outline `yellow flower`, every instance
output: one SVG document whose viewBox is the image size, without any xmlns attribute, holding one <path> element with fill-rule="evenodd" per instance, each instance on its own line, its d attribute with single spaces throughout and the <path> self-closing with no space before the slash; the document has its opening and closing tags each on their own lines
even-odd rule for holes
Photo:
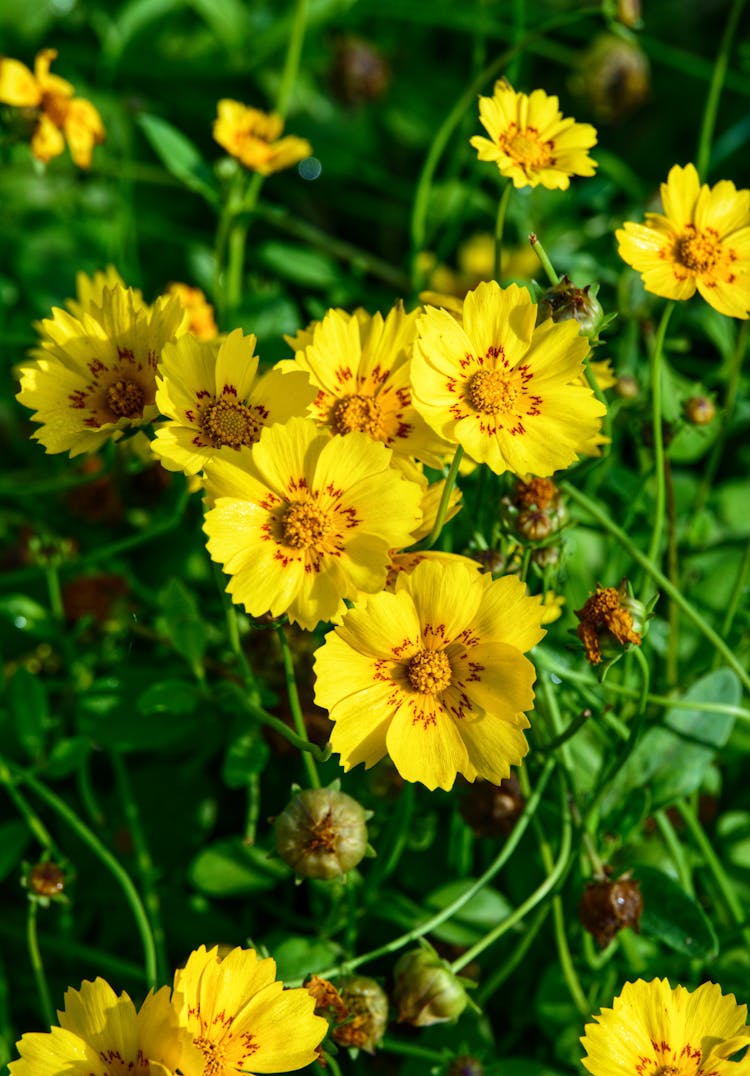
<svg viewBox="0 0 750 1076">
<path fill-rule="evenodd" d="M 660 190 L 664 213 L 646 213 L 646 224 L 627 222 L 615 233 L 619 243 L 619 253 L 625 262 L 641 273 L 645 289 L 666 298 L 677 300 L 687 300 L 697 291 L 715 310 L 732 317 L 746 319 L 750 310 L 750 190 L 737 190 L 732 182 L 724 180 L 712 187 L 700 184 L 697 171 L 692 164 L 673 166 Z"/>
<path fill-rule="evenodd" d="M 736 1003 L 734 995 L 723 996 L 719 985 L 707 981 L 692 992 L 681 986 L 672 989 L 666 979 L 640 980 L 626 983 L 610 1009 L 604 1009 L 594 1018 L 598 1023 L 587 1024 L 581 1041 L 587 1052 L 581 1063 L 595 1076 L 746 1076 L 750 1070 L 750 1059 L 747 1055 L 740 1061 L 729 1061 L 729 1057 L 750 1044 L 750 1029 L 746 1025 L 747 1007 Z"/>
<path fill-rule="evenodd" d="M 193 1036 L 194 1045 L 204 1055 L 196 1062 L 195 1054 L 180 1065 L 184 1076 L 232 1076 L 236 1073 L 258 1074 L 294 1071 L 312 1063 L 316 1056 L 316 1050 L 328 1029 L 328 1021 L 314 1014 L 315 1000 L 305 988 L 283 989 L 283 983 L 275 979 L 276 967 L 273 959 L 258 959 L 254 950 L 235 948 L 221 960 L 218 947 L 208 950 L 203 945 L 191 954 L 184 968 L 175 972 L 174 999 L 182 1019 Z"/>
<path fill-rule="evenodd" d="M 58 1013 L 59 1026 L 55 1026 L 47 1033 L 26 1033 L 17 1045 L 21 1059 L 9 1064 L 9 1076 L 59 1076 L 61 1072 L 101 1076 L 130 1072 L 138 1076 L 170 1076 L 192 1051 L 187 1034 L 171 1004 L 167 987 L 149 994 L 138 1012 L 127 993 L 117 995 L 103 979 L 97 978 L 94 982 L 84 981 L 79 991 L 69 987 L 65 994 L 64 1010 Z"/>
<path fill-rule="evenodd" d="M 521 761 L 528 748 L 523 731 L 529 724 L 523 711 L 532 708 L 535 668 L 522 654 L 541 639 L 542 606 L 538 598 L 529 597 L 523 584 L 513 576 L 496 579 L 477 572 L 477 565 L 429 560 L 418 564 L 411 573 L 400 572 L 394 593 L 382 592 L 346 613 L 341 626 L 330 632 L 316 655 L 316 703 L 327 708 L 335 724 L 330 742 L 346 770 L 363 761 L 368 768 L 388 753 L 403 779 L 421 782 L 430 788 L 451 788 L 458 773 L 471 780 L 481 777 L 498 784 Z"/>
<path fill-rule="evenodd" d="M 73 161 L 80 167 L 86 169 L 90 166 L 93 146 L 104 141 L 105 131 L 99 114 L 95 107 L 85 99 L 73 97 L 73 86 L 65 80 L 50 73 L 50 65 L 57 56 L 57 50 L 45 49 L 36 54 L 34 74 L 21 62 L 8 58 L 0 58 L 0 102 L 14 107 L 36 110 L 36 125 L 30 142 L 33 155 L 45 163 L 62 153 L 67 139 Z"/>
<path fill-rule="evenodd" d="M 557 621 L 562 615 L 565 598 L 549 589 L 543 596 L 543 614 L 542 624 L 547 625 Z"/>
<path fill-rule="evenodd" d="M 465 297 L 461 323 L 449 311 L 428 307 L 418 324 L 418 335 L 412 365 L 413 404 L 443 439 L 461 444 L 473 460 L 486 463 L 495 473 L 546 476 L 571 464 L 598 431 L 605 409 L 580 379 L 589 342 L 579 335 L 576 321 L 553 322 L 550 318 L 535 328 L 537 308 L 526 291 L 513 283 L 504 289 L 494 282 L 483 283 Z"/>
<path fill-rule="evenodd" d="M 166 468 L 196 475 L 217 455 L 233 456 L 242 445 L 250 446 L 258 440 L 262 429 L 275 423 L 284 423 L 294 415 L 303 415 L 316 393 L 302 370 L 285 374 L 275 369 L 257 378 L 259 359 L 254 353 L 256 338 L 236 329 L 224 339 L 216 353 L 215 342 L 202 342 L 190 333 L 165 346 L 157 377 L 156 404 L 161 414 L 172 420 L 159 426 L 152 448 Z"/>
<path fill-rule="evenodd" d="M 511 179 L 516 188 L 541 185 L 550 189 L 567 189 L 571 175 L 590 176 L 594 174 L 597 163 L 588 156 L 588 149 L 597 143 L 597 134 L 593 125 L 576 123 L 574 119 L 562 117 L 557 96 L 549 96 L 541 89 L 533 91 L 531 95 L 516 92 L 504 78 L 495 83 L 493 97 L 480 97 L 480 120 L 490 137 L 475 136 L 470 140 L 481 161 L 495 161 L 501 174 Z"/>
<path fill-rule="evenodd" d="M 96 307 L 101 309 L 105 288 L 112 289 L 126 286 L 124 281 L 115 267 L 110 265 L 104 270 L 98 270 L 91 276 L 80 270 L 76 275 L 76 298 L 64 300 L 64 305 L 75 317 L 80 319 L 84 313 L 95 313 Z M 130 289 L 133 295 L 135 304 L 139 307 L 144 306 L 141 289 Z M 41 323 L 36 323 L 35 328 L 41 332 Z"/>
<path fill-rule="evenodd" d="M 307 140 L 294 136 L 280 137 L 284 124 L 282 117 L 276 114 L 268 114 L 230 99 L 223 99 L 218 102 L 218 117 L 214 123 L 213 134 L 215 140 L 246 167 L 264 176 L 292 166 L 312 154 L 312 147 Z"/>
<path fill-rule="evenodd" d="M 199 288 L 178 282 L 168 284 L 166 293 L 170 295 L 175 294 L 179 297 L 188 315 L 187 330 L 192 333 L 201 340 L 213 340 L 219 335 L 214 316 L 214 308 L 207 300 L 203 291 Z"/>
<path fill-rule="evenodd" d="M 311 629 L 320 621 L 336 618 L 345 610 L 344 600 L 381 590 L 386 580 L 389 549 L 407 546 L 421 520 L 421 489 L 390 466 L 391 451 L 360 433 L 331 438 L 307 419 L 293 418 L 286 424 L 264 429 L 253 449 L 241 448 L 236 461 L 216 458 L 207 468 L 206 491 L 212 507 L 205 520 L 209 554 L 233 577 L 226 590 L 255 617 L 270 610 L 274 617 L 285 613 L 304 628 Z"/>
<path fill-rule="evenodd" d="M 430 430 L 412 404 L 410 384 L 411 349 L 416 335 L 418 311 L 407 314 L 399 302 L 384 319 L 379 313 L 372 316 L 361 310 L 351 314 L 332 308 L 312 330 L 311 341 L 295 357 L 280 364 L 283 370 L 297 368 L 306 370 L 319 391 L 309 411 L 312 417 L 334 435 L 362 431 L 373 439 L 384 443 L 400 457 L 416 457 L 439 468 L 448 447 Z M 310 340 L 310 328 L 299 338 Z"/>
<path fill-rule="evenodd" d="M 34 351 L 35 361 L 21 369 L 21 389 L 16 399 L 34 411 L 33 420 L 43 425 L 34 435 L 50 453 L 69 451 L 71 456 L 97 450 L 107 439 L 118 440 L 127 429 L 140 427 L 155 418 L 156 367 L 164 344 L 175 337 L 183 317 L 183 309 L 177 297 L 162 297 L 151 307 L 146 307 L 132 290 L 119 285 L 103 288 L 100 307 L 93 303 L 78 318 L 58 308 L 40 326 L 40 347 Z"/>
</svg>

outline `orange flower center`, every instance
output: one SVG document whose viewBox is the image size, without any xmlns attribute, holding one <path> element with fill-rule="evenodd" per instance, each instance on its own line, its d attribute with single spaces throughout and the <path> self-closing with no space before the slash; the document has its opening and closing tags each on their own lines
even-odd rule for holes
<svg viewBox="0 0 750 1076">
<path fill-rule="evenodd" d="M 537 129 L 531 125 L 520 131 L 515 123 L 511 123 L 507 132 L 500 133 L 498 141 L 501 149 L 510 157 L 522 166 L 527 166 L 532 169 L 539 169 L 547 167 L 554 163 L 553 155 L 554 143 L 550 141 L 541 141 Z"/>
<path fill-rule="evenodd" d="M 107 388 L 105 395 L 106 403 L 110 411 L 118 418 L 132 418 L 142 415 L 145 398 L 144 390 L 139 383 L 126 379 L 118 379 Z"/>
<path fill-rule="evenodd" d="M 282 522 L 282 541 L 295 549 L 302 549 L 320 546 L 325 540 L 331 536 L 333 528 L 330 516 L 313 501 L 292 504 L 287 511 Z"/>
<path fill-rule="evenodd" d="M 476 412 L 493 414 L 502 411 L 512 411 L 519 395 L 520 384 L 517 375 L 511 374 L 498 370 L 480 369 L 472 375 L 467 385 L 469 401 Z"/>
<path fill-rule="evenodd" d="M 685 267 L 695 272 L 701 273 L 710 271 L 721 257 L 721 246 L 717 233 L 712 229 L 707 229 L 701 232 L 691 229 L 686 232 L 677 240 L 675 254 L 676 260 Z"/>
<path fill-rule="evenodd" d="M 228 446 L 237 449 L 242 445 L 251 445 L 257 441 L 260 433 L 261 427 L 245 404 L 222 397 L 208 405 L 201 412 L 199 420 L 202 431 L 214 447 Z"/>
<path fill-rule="evenodd" d="M 414 690 L 422 694 L 438 695 L 450 685 L 452 678 L 452 669 L 446 654 L 442 651 L 422 650 L 411 658 L 407 667 L 407 677 Z"/>
<path fill-rule="evenodd" d="M 332 423 L 335 433 L 344 434 L 355 431 L 362 431 L 376 438 L 380 431 L 382 414 L 380 405 L 375 397 L 362 395 L 351 395 L 338 401 L 332 411 Z"/>
</svg>

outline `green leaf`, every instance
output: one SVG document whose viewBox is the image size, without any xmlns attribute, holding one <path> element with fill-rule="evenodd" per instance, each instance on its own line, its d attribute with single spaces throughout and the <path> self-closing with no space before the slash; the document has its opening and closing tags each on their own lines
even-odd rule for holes
<svg viewBox="0 0 750 1076">
<path fill-rule="evenodd" d="M 728 811 L 721 815 L 717 823 L 717 833 L 721 843 L 723 858 L 735 866 L 745 869 L 750 869 L 750 812 L 744 811 Z"/>
<path fill-rule="evenodd" d="M 248 14 L 245 5 L 238 0 L 222 0 L 218 3 L 214 0 L 189 0 L 190 4 L 200 15 L 211 28 L 216 36 L 230 53 L 235 53 L 243 49 L 248 27 Z"/>
<path fill-rule="evenodd" d="M 639 883 L 643 904 L 640 926 L 644 936 L 656 938 L 671 948 L 687 956 L 702 959 L 713 959 L 718 953 L 718 942 L 713 926 L 701 908 L 680 886 L 672 877 L 652 867 L 644 866 L 634 866 L 633 875 Z"/>
<path fill-rule="evenodd" d="M 341 949 L 335 942 L 299 936 L 290 936 L 274 946 L 272 951 L 277 967 L 277 978 L 282 980 L 301 979 L 311 974 L 315 974 L 337 963 L 341 956 Z"/>
<path fill-rule="evenodd" d="M 246 846 L 239 837 L 230 837 L 218 841 L 202 850 L 191 863 L 189 870 L 189 878 L 193 886 L 209 896 L 226 897 L 240 896 L 272 889 L 283 879 L 290 876 L 290 869 L 279 860 L 270 859 L 267 851 L 256 846 Z"/>
<path fill-rule="evenodd" d="M 485 936 L 487 932 L 509 915 L 513 908 L 506 899 L 496 890 L 487 886 L 477 893 L 448 920 L 440 925 L 430 933 L 440 940 L 454 945 L 469 946 Z M 477 879 L 467 878 L 443 884 L 425 898 L 424 905 L 428 913 L 437 912 L 451 904 L 472 886 Z"/>
<path fill-rule="evenodd" d="M 167 170 L 190 189 L 199 194 L 212 206 L 216 207 L 220 200 L 218 187 L 213 173 L 192 141 L 165 119 L 146 113 L 140 113 L 137 119 L 138 123 L 151 146 Z"/>
<path fill-rule="evenodd" d="M 260 245 L 255 252 L 255 256 L 261 264 L 273 271 L 278 277 L 291 281 L 302 286 L 325 291 L 339 283 L 340 275 L 335 261 L 325 254 L 301 245 L 275 240 L 271 240 Z"/>
<path fill-rule="evenodd" d="M 194 683 L 179 679 L 170 679 L 158 682 L 148 687 L 139 697 L 136 705 L 140 714 L 146 716 L 165 713 L 174 715 L 194 713 L 200 697 L 199 689 Z"/>
<path fill-rule="evenodd" d="M 0 881 L 4 880 L 21 862 L 23 855 L 30 840 L 30 833 L 26 824 L 18 819 L 0 825 Z"/>
<path fill-rule="evenodd" d="M 726 744 L 735 722 L 733 715 L 716 712 L 673 707 L 664 715 L 664 724 L 648 729 L 630 756 L 620 769 L 602 799 L 602 819 L 608 819 L 615 808 L 631 790 L 649 785 L 652 796 L 652 807 L 656 809 L 666 806 L 699 788 L 719 748 Z M 694 684 L 683 696 L 684 701 L 738 706 L 741 698 L 741 685 L 735 673 L 728 669 L 720 669 L 708 674 Z"/>
<path fill-rule="evenodd" d="M 40 759 L 43 753 L 45 744 L 45 732 L 49 718 L 48 704 L 46 688 L 41 680 L 23 667 L 18 667 L 7 686 L 8 702 L 19 742 L 30 759 L 35 761 Z"/>
<path fill-rule="evenodd" d="M 222 779 L 228 788 L 241 788 L 246 786 L 250 777 L 261 774 L 266 767 L 270 754 L 270 749 L 258 730 L 253 730 L 245 733 L 235 739 L 230 745 L 225 757 L 222 772 Z"/>
<path fill-rule="evenodd" d="M 206 646 L 206 630 L 196 600 L 188 588 L 178 578 L 172 578 L 160 592 L 159 601 L 162 611 L 162 625 L 176 651 L 184 657 L 195 671 L 202 670 L 202 664 Z"/>
<path fill-rule="evenodd" d="M 132 0 L 122 5 L 117 13 L 117 17 L 108 24 L 104 37 L 103 48 L 105 60 L 111 64 L 116 63 L 132 39 L 138 34 L 182 4 L 182 0 Z"/>
<path fill-rule="evenodd" d="M 48 757 L 44 767 L 45 776 L 52 778 L 60 778 L 68 776 L 76 771 L 91 749 L 90 741 L 86 738 L 78 736 L 64 739 L 55 744 Z"/>
</svg>

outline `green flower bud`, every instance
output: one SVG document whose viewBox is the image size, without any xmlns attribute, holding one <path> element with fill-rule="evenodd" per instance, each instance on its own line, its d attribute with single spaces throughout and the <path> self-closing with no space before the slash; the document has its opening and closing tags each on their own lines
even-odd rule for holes
<svg viewBox="0 0 750 1076">
<path fill-rule="evenodd" d="M 596 296 L 596 291 L 591 292 L 591 284 L 581 288 L 575 287 L 565 273 L 556 286 L 547 290 L 542 296 L 538 305 L 537 324 L 549 318 L 556 322 L 574 319 L 579 323 L 579 336 L 596 337 L 603 319 L 603 310 Z"/>
<path fill-rule="evenodd" d="M 282 859 L 293 868 L 298 876 L 328 880 L 342 875 L 356 866 L 369 850 L 366 822 L 369 815 L 357 801 L 338 790 L 337 781 L 331 787 L 305 790 L 297 793 L 275 821 L 276 850 Z"/>
<path fill-rule="evenodd" d="M 421 1027 L 454 1020 L 458 1018 L 468 1003 L 468 997 L 462 982 L 433 950 L 422 948 L 405 953 L 394 967 L 394 1000 L 399 1010 L 398 1021 Z"/>
</svg>

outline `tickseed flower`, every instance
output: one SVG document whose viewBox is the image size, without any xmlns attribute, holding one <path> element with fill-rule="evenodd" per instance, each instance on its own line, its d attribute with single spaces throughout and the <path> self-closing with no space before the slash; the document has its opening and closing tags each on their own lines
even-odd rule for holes
<svg viewBox="0 0 750 1076">
<path fill-rule="evenodd" d="M 201 340 L 213 340 L 219 335 L 214 315 L 214 309 L 201 289 L 179 282 L 173 282 L 167 285 L 166 293 L 170 295 L 175 294 L 179 297 L 188 317 L 187 330 L 192 333 Z"/>
<path fill-rule="evenodd" d="M 310 409 L 310 416 L 335 435 L 361 430 L 374 440 L 384 443 L 400 457 L 416 457 L 439 467 L 448 447 L 428 427 L 412 403 L 410 383 L 411 350 L 416 336 L 418 312 L 406 313 L 399 302 L 384 319 L 379 313 L 372 316 L 360 310 L 352 314 L 336 309 L 329 310 L 323 319 L 300 339 L 311 341 L 291 359 L 279 364 L 282 369 L 298 368 L 307 371 L 319 392 Z"/>
<path fill-rule="evenodd" d="M 171 420 L 157 430 L 152 449 L 167 469 L 196 474 L 218 455 L 233 456 L 240 447 L 255 444 L 265 426 L 285 422 L 294 415 L 303 415 L 316 393 L 303 371 L 285 374 L 275 369 L 257 378 L 259 359 L 254 353 L 256 338 L 236 329 L 224 339 L 217 352 L 214 342 L 200 341 L 190 333 L 165 346 L 158 371 L 156 401 L 159 412 Z"/>
<path fill-rule="evenodd" d="M 660 190 L 664 213 L 647 213 L 645 224 L 627 222 L 616 233 L 621 258 L 641 274 L 646 290 L 669 299 L 687 300 L 697 291 L 716 310 L 728 316 L 746 319 L 750 310 L 750 190 L 737 190 L 732 182 L 723 180 L 712 187 L 701 185 L 694 164 L 673 166 Z"/>
<path fill-rule="evenodd" d="M 488 281 L 466 295 L 461 324 L 447 311 L 429 307 L 418 321 L 418 333 L 412 365 L 412 386 L 414 405 L 433 429 L 445 440 L 462 445 L 473 461 L 486 463 L 496 473 L 511 471 L 518 475 L 546 476 L 573 463 L 576 457 L 597 434 L 605 409 L 580 379 L 589 342 L 578 334 L 578 323 L 573 320 L 556 323 L 549 319 L 535 328 L 537 309 L 526 290 L 514 284 L 505 288 Z"/>
<path fill-rule="evenodd" d="M 34 351 L 35 361 L 21 368 L 21 390 L 16 398 L 25 406 L 36 409 L 32 419 L 42 425 L 33 435 L 51 453 L 69 451 L 71 456 L 97 450 L 107 439 L 118 440 L 126 430 L 139 427 L 155 418 L 156 369 L 163 346 L 177 336 L 183 317 L 183 309 L 177 297 L 160 297 L 152 307 L 146 307 L 135 292 L 120 285 L 102 288 L 101 306 L 92 306 L 78 318 L 58 308 L 40 324 L 41 346 Z"/>
<path fill-rule="evenodd" d="M 186 1032 L 172 1006 L 168 987 L 149 994 L 138 1012 L 127 993 L 117 994 L 102 978 L 84 982 L 78 991 L 70 987 L 65 993 L 64 1010 L 57 1013 L 59 1024 L 46 1033 L 26 1033 L 17 1044 L 20 1058 L 9 1065 L 9 1076 L 57 1076 L 62 1072 L 84 1072 L 93 1076 L 130 1072 L 144 1076 L 157 1072 L 162 1076 L 171 1076 L 191 1050 Z"/>
<path fill-rule="evenodd" d="M 680 985 L 672 989 L 666 979 L 655 979 L 649 982 L 640 979 L 625 984 L 620 995 L 614 999 L 612 1008 L 605 1008 L 595 1017 L 596 1023 L 587 1024 L 581 1042 L 587 1052 L 581 1063 L 594 1076 L 709 1076 L 742 1076 L 750 1071 L 748 1057 L 736 1062 L 727 1059 L 750 1043 L 750 1028 L 746 1027 L 747 1005 L 737 1005 L 734 995 L 723 996 L 719 985 L 707 981 L 693 992 Z"/>
<path fill-rule="evenodd" d="M 208 950 L 201 946 L 190 955 L 184 968 L 175 972 L 174 1000 L 182 1021 L 192 1034 L 196 1053 L 180 1065 L 184 1076 L 232 1076 L 236 1073 L 258 1074 L 294 1071 L 312 1063 L 328 1027 L 327 1021 L 314 1014 L 315 1000 L 305 988 L 285 989 L 277 979 L 274 959 L 259 959 L 254 950 L 235 948 L 221 960 L 218 947 Z"/>
<path fill-rule="evenodd" d="M 316 703 L 327 708 L 335 724 L 330 742 L 346 770 L 363 761 L 368 769 L 388 753 L 403 779 L 422 782 L 429 788 L 451 788 L 459 772 L 471 781 L 479 775 L 498 784 L 523 757 L 528 749 L 523 730 L 529 724 L 523 711 L 532 707 L 535 670 L 523 654 L 542 638 L 540 599 L 530 598 L 520 580 L 510 577 L 494 580 L 465 565 L 424 561 L 410 574 L 399 574 L 395 593 L 383 592 L 368 599 L 365 606 L 347 611 L 341 626 L 330 632 L 315 657 Z"/>
<path fill-rule="evenodd" d="M 86 169 L 90 166 L 93 146 L 104 141 L 105 132 L 99 113 L 90 102 L 82 98 L 73 97 L 74 88 L 68 81 L 50 73 L 50 66 L 57 56 L 56 49 L 43 49 L 37 54 L 33 73 L 21 62 L 8 58 L 0 58 L 0 103 L 31 110 L 36 123 L 31 138 L 31 151 L 37 159 L 46 163 L 63 152 L 67 140 L 72 159 L 78 167 Z"/>
<path fill-rule="evenodd" d="M 213 137 L 218 143 L 247 168 L 266 176 L 274 172 L 290 167 L 312 154 L 312 147 L 307 140 L 294 136 L 280 137 L 284 124 L 282 117 L 276 114 L 269 114 L 230 99 L 223 99 L 218 102 L 218 115 L 213 128 Z"/>
<path fill-rule="evenodd" d="M 619 587 L 601 587 L 598 583 L 594 593 L 586 601 L 581 609 L 574 612 L 579 621 L 576 632 L 584 647 L 588 663 L 595 665 L 619 655 L 631 645 L 640 645 L 642 641 L 642 632 L 646 624 L 646 611 L 642 603 L 630 597 L 627 581 L 623 580 Z"/>
<path fill-rule="evenodd" d="M 594 127 L 562 116 L 557 96 L 548 96 L 541 88 L 528 95 L 514 91 L 506 78 L 496 81 L 492 97 L 479 97 L 480 120 L 490 137 L 475 136 L 470 140 L 481 161 L 494 161 L 502 175 L 511 179 L 516 188 L 541 185 L 550 189 L 568 189 L 571 175 L 590 176 L 594 174 L 597 163 L 588 156 L 588 149 L 597 143 L 597 134 Z"/>
<path fill-rule="evenodd" d="M 385 582 L 390 550 L 408 545 L 421 519 L 421 489 L 390 466 L 392 452 L 361 433 L 332 438 L 307 419 L 293 418 L 286 424 L 264 429 L 253 449 L 241 448 L 236 462 L 217 458 L 207 468 L 206 491 L 212 507 L 205 520 L 209 554 L 233 577 L 226 590 L 253 616 L 288 613 L 289 618 L 308 630 L 345 612 L 344 599 L 381 590 Z"/>
</svg>

